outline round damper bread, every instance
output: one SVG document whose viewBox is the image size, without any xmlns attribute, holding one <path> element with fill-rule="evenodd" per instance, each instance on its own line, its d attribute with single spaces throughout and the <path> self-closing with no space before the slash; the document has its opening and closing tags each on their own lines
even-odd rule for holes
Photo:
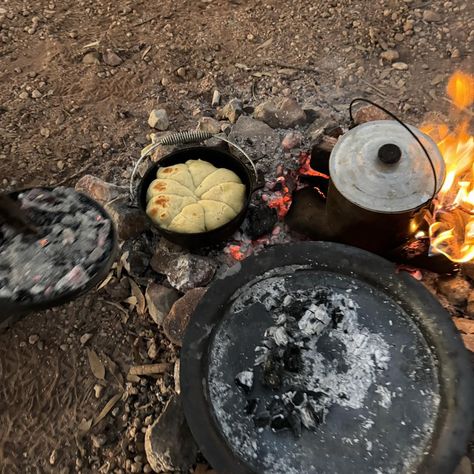
<svg viewBox="0 0 474 474">
<path fill-rule="evenodd" d="M 189 196 L 167 195 L 162 194 L 155 196 L 148 202 L 146 210 L 147 215 L 151 218 L 153 222 L 162 227 L 167 228 L 176 215 L 180 213 L 183 207 L 196 202 L 196 198 Z"/>
<path fill-rule="evenodd" d="M 178 164 L 170 166 L 161 168 L 158 169 L 157 176 L 158 179 L 169 179 L 177 182 L 190 189 L 194 191 L 195 186 L 194 185 L 193 179 L 188 168 L 187 164 Z"/>
<path fill-rule="evenodd" d="M 194 197 L 194 193 L 193 190 L 186 187 L 176 181 L 169 179 L 154 179 L 150 185 L 147 191 L 147 196 L 146 198 L 148 202 L 153 196 L 161 194 L 174 194 L 180 196 L 189 196 Z"/>
<path fill-rule="evenodd" d="M 168 230 L 181 233 L 198 233 L 206 231 L 205 223 L 204 208 L 198 203 L 185 206 L 182 210 L 172 221 L 168 227 Z"/>
<path fill-rule="evenodd" d="M 226 182 L 214 186 L 205 193 L 201 195 L 201 199 L 206 200 L 213 200 L 223 202 L 228 205 L 238 214 L 242 209 L 245 201 L 245 196 L 246 186 L 240 183 Z"/>
<path fill-rule="evenodd" d="M 227 223 L 234 218 L 238 214 L 230 206 L 225 203 L 220 201 L 208 200 L 200 200 L 199 204 L 203 207 L 205 216 L 205 226 L 207 231 L 215 229 Z"/>
<path fill-rule="evenodd" d="M 186 164 L 192 177 L 195 188 L 199 186 L 205 178 L 218 169 L 212 164 L 202 160 L 187 160 Z"/>
<path fill-rule="evenodd" d="M 220 168 L 206 177 L 194 192 L 197 197 L 202 197 L 204 193 L 208 191 L 216 185 L 229 182 L 243 184 L 239 177 L 235 173 L 230 170 L 224 168 Z"/>
</svg>

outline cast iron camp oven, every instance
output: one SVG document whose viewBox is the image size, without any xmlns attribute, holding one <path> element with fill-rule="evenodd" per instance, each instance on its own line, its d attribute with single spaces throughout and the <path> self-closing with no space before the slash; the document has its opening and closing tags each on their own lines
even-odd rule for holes
<svg viewBox="0 0 474 474">
<path fill-rule="evenodd" d="M 99 284 L 108 274 L 114 262 L 118 252 L 118 238 L 116 230 L 112 220 L 108 214 L 102 206 L 90 197 L 82 193 L 79 193 L 82 203 L 99 213 L 103 218 L 109 220 L 111 224 L 108 237 L 109 243 L 109 251 L 99 263 L 94 273 L 85 284 L 77 288 L 67 290 L 60 294 L 51 297 L 45 296 L 41 299 L 37 299 L 33 301 L 27 300 L 22 300 L 14 301 L 7 298 L 0 298 L 0 328 L 5 327 L 24 316 L 32 312 L 40 311 L 67 303 L 87 293 Z M 19 194 L 27 192 L 34 188 L 28 188 L 9 193 L 10 197 L 16 200 Z M 52 187 L 35 187 L 34 189 L 52 190 Z"/>
<path fill-rule="evenodd" d="M 187 248 L 196 248 L 216 244 L 230 237 L 240 226 L 248 209 L 250 198 L 256 186 L 256 179 L 241 159 L 234 155 L 221 149 L 203 146 L 194 146 L 175 151 L 161 158 L 158 163 L 153 164 L 147 171 L 139 184 L 137 197 L 139 206 L 146 215 L 146 197 L 147 191 L 151 183 L 156 177 L 159 168 L 184 163 L 188 160 L 195 160 L 200 159 L 208 162 L 219 168 L 226 168 L 236 173 L 246 187 L 245 203 L 241 211 L 230 221 L 222 226 L 207 232 L 195 233 L 181 233 L 167 230 L 156 224 L 147 216 L 150 221 L 166 239 Z"/>
<path fill-rule="evenodd" d="M 191 430 L 205 457 L 219 473 L 245 474 L 356 473 L 414 473 L 449 474 L 453 472 L 465 451 L 471 432 L 473 412 L 473 377 L 467 351 L 449 316 L 439 303 L 422 285 L 405 272 L 397 273 L 395 265 L 366 251 L 339 244 L 323 242 L 306 242 L 273 247 L 236 265 L 211 285 L 195 311 L 185 335 L 181 356 L 181 390 L 186 417 Z M 336 397 L 315 429 L 303 429 L 298 438 L 290 428 L 280 431 L 256 423 L 258 419 L 249 414 L 249 399 L 264 407 L 267 400 L 283 399 L 283 385 L 271 389 L 260 382 L 255 357 L 276 317 L 285 320 L 284 308 L 293 295 L 308 294 L 318 288 L 335 295 L 342 295 L 355 303 L 357 318 L 350 331 L 337 325 L 317 341 L 315 360 L 324 367 L 303 378 L 300 389 L 321 397 L 336 378 Z M 250 391 L 245 393 L 235 377 L 253 366 L 254 381 Z M 316 395 L 307 391 L 314 383 L 321 385 Z M 375 371 L 363 369 L 373 366 L 378 360 Z M 345 339 L 353 342 L 341 344 Z"/>
</svg>

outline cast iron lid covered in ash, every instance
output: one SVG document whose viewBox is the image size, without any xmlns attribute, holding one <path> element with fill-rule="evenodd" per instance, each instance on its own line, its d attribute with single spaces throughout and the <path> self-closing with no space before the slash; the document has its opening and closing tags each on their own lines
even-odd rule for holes
<svg viewBox="0 0 474 474">
<path fill-rule="evenodd" d="M 185 412 L 190 428 L 204 455 L 218 472 L 235 474 L 268 473 L 274 474 L 378 472 L 447 474 L 453 472 L 463 453 L 470 435 L 473 410 L 473 379 L 468 354 L 449 316 L 423 286 L 406 273 L 397 274 L 394 265 L 368 252 L 334 243 L 307 242 L 273 247 L 230 268 L 226 275 L 211 286 L 198 306 L 187 329 L 181 356 L 181 386 Z"/>
<path fill-rule="evenodd" d="M 432 198 L 434 190 L 434 175 L 429 161 L 423 149 L 413 136 L 396 121 L 387 120 L 369 122 L 359 125 L 340 137 L 331 154 L 330 161 L 330 172 L 331 180 L 342 195 L 352 203 L 367 210 L 386 213 L 397 213 L 417 209 Z M 441 153 L 432 139 L 413 126 L 408 126 L 424 145 L 436 173 L 436 192 L 441 188 L 445 175 L 445 165 Z"/>
</svg>

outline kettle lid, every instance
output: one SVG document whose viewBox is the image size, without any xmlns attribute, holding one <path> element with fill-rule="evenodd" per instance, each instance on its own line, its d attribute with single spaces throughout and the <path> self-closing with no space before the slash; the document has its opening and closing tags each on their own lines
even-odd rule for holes
<svg viewBox="0 0 474 474">
<path fill-rule="evenodd" d="M 331 154 L 329 168 L 331 179 L 338 191 L 352 203 L 367 210 L 385 213 L 398 213 L 416 209 L 430 200 L 434 192 L 435 180 L 431 164 L 422 148 L 415 138 L 403 127 L 398 122 L 390 120 L 381 120 L 369 122 L 359 125 L 340 137 Z M 436 175 L 436 193 L 441 187 L 445 177 L 445 164 L 442 156 L 434 141 L 415 127 L 408 125 L 424 145 L 431 159 Z"/>
</svg>

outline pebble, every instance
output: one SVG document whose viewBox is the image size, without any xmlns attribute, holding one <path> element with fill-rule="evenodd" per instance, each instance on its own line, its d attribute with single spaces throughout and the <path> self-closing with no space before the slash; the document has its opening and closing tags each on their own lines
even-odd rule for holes
<svg viewBox="0 0 474 474">
<path fill-rule="evenodd" d="M 403 42 L 405 38 L 405 36 L 401 33 L 396 33 L 394 37 L 394 39 L 398 42 Z"/>
<path fill-rule="evenodd" d="M 396 63 L 392 63 L 392 68 L 396 69 L 397 70 L 403 71 L 408 69 L 408 65 L 406 63 L 402 62 L 394 62 Z"/>
<path fill-rule="evenodd" d="M 297 147 L 301 144 L 303 139 L 303 135 L 300 132 L 296 131 L 289 131 L 285 136 L 282 141 L 282 148 L 287 151 L 288 151 Z"/>
<path fill-rule="evenodd" d="M 154 340 L 152 340 L 148 348 L 148 349 L 147 353 L 149 358 L 153 360 L 158 356 L 158 351 L 156 343 Z"/>
<path fill-rule="evenodd" d="M 221 130 L 221 126 L 220 122 L 215 119 L 211 117 L 203 117 L 199 120 L 198 124 L 197 129 L 203 131 L 208 132 L 214 134 L 218 134 Z"/>
<path fill-rule="evenodd" d="M 162 109 L 155 109 L 151 111 L 148 119 L 148 123 L 150 127 L 163 131 L 167 130 L 169 126 L 169 119 L 166 110 Z"/>
<path fill-rule="evenodd" d="M 33 345 L 37 343 L 39 340 L 39 335 L 35 334 L 34 335 L 30 335 L 28 339 L 29 344 Z"/>
<path fill-rule="evenodd" d="M 214 107 L 220 105 L 221 97 L 220 91 L 216 89 L 213 93 L 211 105 Z"/>
<path fill-rule="evenodd" d="M 64 165 L 65 166 L 63 161 L 61 160 L 60 159 L 57 163 L 57 166 L 60 171 L 64 169 Z"/>
<path fill-rule="evenodd" d="M 96 65 L 100 64 L 100 55 L 98 52 L 92 51 L 94 52 L 89 52 L 84 55 L 82 59 L 83 64 L 90 65 Z"/>
<path fill-rule="evenodd" d="M 23 100 L 27 99 L 28 97 L 29 99 L 29 95 L 28 92 L 24 91 L 23 91 L 19 94 L 19 98 Z"/>
<path fill-rule="evenodd" d="M 106 442 L 106 438 L 104 435 L 98 434 L 100 435 L 91 435 L 91 441 L 94 448 L 97 449 L 101 448 L 105 443 Z"/>
<path fill-rule="evenodd" d="M 103 386 L 99 384 L 95 384 L 94 387 L 94 392 L 96 399 L 100 399 L 103 392 Z"/>
<path fill-rule="evenodd" d="M 181 67 L 177 69 L 176 74 L 183 79 L 186 79 L 187 74 L 186 69 L 185 67 Z"/>
<path fill-rule="evenodd" d="M 40 340 L 39 342 L 38 340 L 37 346 L 39 350 L 43 350 L 44 348 L 44 342 Z"/>
<path fill-rule="evenodd" d="M 413 30 L 414 24 L 414 20 L 406 20 L 403 26 L 403 30 L 406 32 Z"/>
<path fill-rule="evenodd" d="M 42 127 L 40 129 L 40 135 L 44 136 L 42 137 L 48 138 L 50 135 L 50 130 L 48 128 Z"/>
<path fill-rule="evenodd" d="M 386 51 L 383 51 L 380 55 L 381 58 L 387 61 L 392 62 L 397 60 L 398 58 L 399 60 L 399 55 L 398 51 L 391 49 L 390 49 Z"/>
<path fill-rule="evenodd" d="M 59 347 L 61 351 L 65 352 L 69 349 L 68 348 L 67 344 L 61 344 Z"/>
<path fill-rule="evenodd" d="M 53 467 L 56 464 L 58 456 L 58 453 L 56 449 L 53 449 L 53 450 L 50 455 L 49 462 Z"/>
<path fill-rule="evenodd" d="M 104 63 L 110 66 L 115 67 L 120 65 L 123 61 L 119 55 L 112 51 L 108 51 L 104 53 L 103 58 Z"/>
<path fill-rule="evenodd" d="M 84 333 L 80 338 L 80 342 L 82 346 L 83 346 L 94 336 L 90 333 Z"/>
<path fill-rule="evenodd" d="M 241 116 L 243 112 L 242 103 L 239 99 L 234 98 L 227 103 L 223 108 L 220 113 L 221 116 L 227 118 L 231 123 L 235 123 L 240 116 Z"/>
<path fill-rule="evenodd" d="M 423 13 L 423 20 L 427 22 L 437 22 L 441 20 L 441 18 L 440 14 L 432 10 L 425 10 Z"/>
<path fill-rule="evenodd" d="M 461 57 L 461 53 L 459 49 L 458 48 L 454 48 L 451 53 L 451 57 L 452 59 L 456 59 Z"/>
<path fill-rule="evenodd" d="M 42 97 L 42 93 L 39 90 L 35 89 L 34 89 L 31 94 L 32 98 L 37 99 Z"/>
</svg>

